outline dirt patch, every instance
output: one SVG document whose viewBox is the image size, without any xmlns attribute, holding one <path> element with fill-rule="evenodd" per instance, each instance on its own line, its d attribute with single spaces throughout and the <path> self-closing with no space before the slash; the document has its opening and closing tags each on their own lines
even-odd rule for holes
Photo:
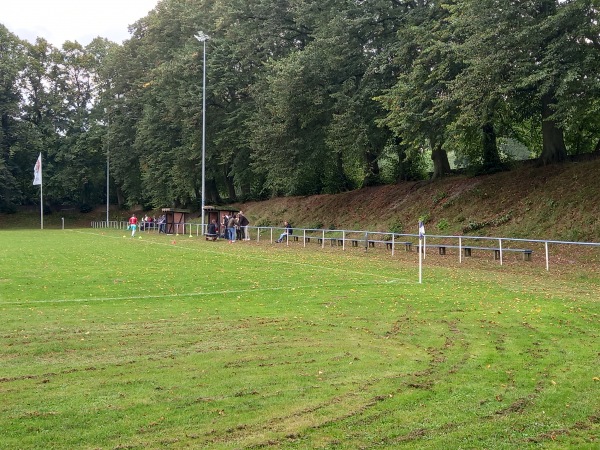
<svg viewBox="0 0 600 450">
<path fill-rule="evenodd" d="M 475 177 L 455 175 L 431 183 L 403 182 L 398 184 L 366 188 L 334 195 L 278 198 L 266 201 L 237 204 L 251 220 L 251 225 L 280 226 L 283 220 L 289 220 L 295 227 L 416 233 L 419 219 L 425 219 L 427 234 L 437 234 L 517 237 L 521 238 L 584 241 L 600 241 L 600 186 L 595 179 L 600 171 L 600 160 L 594 160 L 541 167 L 528 165 L 498 174 Z"/>
</svg>

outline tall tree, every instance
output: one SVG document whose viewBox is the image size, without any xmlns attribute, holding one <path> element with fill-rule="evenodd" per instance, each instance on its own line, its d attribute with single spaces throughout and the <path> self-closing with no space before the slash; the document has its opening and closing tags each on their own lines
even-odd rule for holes
<svg viewBox="0 0 600 450">
<path fill-rule="evenodd" d="M 378 97 L 388 111 L 387 117 L 379 122 L 388 127 L 410 147 L 413 154 L 419 154 L 426 149 L 430 150 L 434 169 L 433 174 L 434 179 L 442 176 L 451 171 L 445 146 L 449 127 L 453 122 L 455 113 L 453 103 L 448 101 L 450 84 L 463 67 L 456 57 L 452 42 L 453 35 L 448 32 L 448 10 L 443 2 L 423 0 L 412 4 L 404 18 L 404 27 L 399 30 L 396 51 L 396 64 L 398 68 L 398 78 L 396 84 L 383 95 Z"/>
<path fill-rule="evenodd" d="M 20 98 L 18 86 L 19 74 L 23 68 L 23 46 L 17 37 L 0 24 L 0 211 L 13 211 L 14 206 L 22 201 L 22 195 L 20 191 L 19 184 L 15 176 L 16 168 L 11 160 L 14 153 L 14 147 L 18 145 L 20 128 L 18 119 L 20 114 L 19 109 Z"/>
<path fill-rule="evenodd" d="M 453 86 L 453 95 L 460 100 L 463 122 L 476 124 L 476 117 L 492 117 L 496 125 L 502 117 L 501 129 L 512 129 L 514 137 L 518 137 L 516 124 L 537 117 L 542 136 L 542 146 L 538 150 L 542 163 L 559 162 L 568 156 L 563 134 L 567 125 L 563 111 L 565 83 L 573 84 L 569 72 L 575 70 L 576 60 L 573 56 L 581 45 L 581 34 L 574 31 L 585 16 L 575 18 L 574 10 L 580 11 L 581 4 L 590 2 L 576 0 L 565 2 L 553 0 L 506 2 L 498 0 L 467 0 L 457 3 L 452 9 L 452 19 L 456 28 L 463 30 L 466 36 L 465 42 L 461 45 L 461 51 L 469 67 L 461 73 Z"/>
</svg>

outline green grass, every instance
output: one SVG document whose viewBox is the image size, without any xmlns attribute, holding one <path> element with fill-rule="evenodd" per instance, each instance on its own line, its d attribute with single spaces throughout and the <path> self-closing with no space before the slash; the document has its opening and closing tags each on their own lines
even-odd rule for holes
<svg viewBox="0 0 600 450">
<path fill-rule="evenodd" d="M 504 267 L 476 257 L 459 266 L 439 257 L 427 257 L 422 285 L 417 283 L 417 252 L 376 252 L 250 243 L 206 242 L 194 237 L 144 234 L 142 239 L 125 238 L 116 230 L 0 231 L 0 397 L 0 448 L 349 448 L 598 448 L 600 427 L 599 287 L 597 266 L 548 273 L 539 265 L 509 260 Z"/>
</svg>

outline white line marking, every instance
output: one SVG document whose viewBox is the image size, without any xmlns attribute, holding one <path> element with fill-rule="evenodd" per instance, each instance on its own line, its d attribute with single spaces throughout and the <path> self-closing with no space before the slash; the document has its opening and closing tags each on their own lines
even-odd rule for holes
<svg viewBox="0 0 600 450">
<path fill-rule="evenodd" d="M 352 274 L 373 277 L 383 278 L 387 280 L 387 282 L 394 282 L 409 283 L 409 279 L 392 277 L 377 273 L 364 272 L 348 270 L 342 266 L 331 267 L 292 261 L 285 261 L 285 264 L 327 270 L 338 271 L 342 271 L 346 274 Z M 275 263 L 282 263 L 282 261 L 278 259 L 272 259 L 241 253 L 236 254 L 239 258 L 244 257 L 248 259 L 255 259 Z M 207 249 L 202 249 L 206 253 L 211 253 L 224 256 L 230 256 L 231 252 L 220 251 Z M 152 241 L 143 241 L 144 243 L 172 247 L 174 244 Z M 87 231 L 74 230 L 74 231 L 82 234 L 99 235 L 98 233 L 86 232 Z M 197 252 L 195 251 L 198 250 L 185 247 L 178 246 L 179 249 Z M 118 239 L 118 237 L 102 235 L 103 236 Z"/>
<path fill-rule="evenodd" d="M 163 298 L 203 296 L 245 293 L 267 291 L 326 288 L 351 289 L 356 286 L 366 286 L 383 285 L 393 283 L 410 284 L 409 280 L 401 278 L 391 278 L 381 274 L 346 270 L 343 266 L 331 267 L 286 260 L 285 264 L 311 268 L 322 270 L 342 271 L 346 274 L 351 274 L 374 278 L 383 278 L 383 281 L 348 284 L 321 284 L 264 288 L 256 288 L 233 290 L 224 290 L 208 292 L 198 292 L 175 294 L 162 294 L 121 297 L 108 297 L 71 299 L 25 300 L 10 302 L 0 302 L 0 305 L 25 305 L 51 303 L 71 303 L 98 302 Z M 236 256 L 274 263 L 281 263 L 281 260 L 260 257 L 255 255 L 240 254 Z M 123 239 L 120 237 L 78 230 L 68 230 L 76 233 L 94 236 L 98 236 L 115 239 Z M 230 256 L 231 252 L 203 249 L 205 253 L 210 253 L 221 256 Z M 172 248 L 173 244 L 148 240 L 141 240 L 145 244 L 161 245 Z M 197 248 L 192 248 L 177 246 L 178 249 L 196 252 Z M 139 240 L 132 240 L 130 242 L 139 242 Z"/>
<path fill-rule="evenodd" d="M 69 299 L 57 299 L 4 302 L 0 302 L 0 305 L 23 305 L 59 303 L 87 303 L 130 300 L 140 300 L 158 298 L 166 298 L 212 296 L 220 296 L 228 294 L 241 294 L 256 293 L 270 291 L 280 291 L 287 290 L 292 291 L 297 290 L 321 288 L 322 289 L 332 288 L 341 289 L 343 288 L 349 290 L 357 286 L 365 286 L 384 285 L 390 282 L 373 282 L 371 283 L 358 283 L 350 285 L 346 284 L 329 285 L 321 284 L 294 286 L 261 288 L 255 288 L 231 290 L 223 290 L 204 292 L 161 294 L 120 297 L 108 297 Z"/>
</svg>

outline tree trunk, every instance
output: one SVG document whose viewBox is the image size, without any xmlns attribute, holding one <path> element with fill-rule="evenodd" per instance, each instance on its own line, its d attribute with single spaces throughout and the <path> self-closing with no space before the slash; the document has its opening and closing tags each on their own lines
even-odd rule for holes
<svg viewBox="0 0 600 450">
<path fill-rule="evenodd" d="M 365 151 L 366 167 L 366 173 L 363 182 L 363 186 L 374 186 L 380 184 L 380 171 L 377 159 L 377 155 L 373 152 L 369 150 Z"/>
<path fill-rule="evenodd" d="M 234 182 L 233 177 L 232 177 L 228 175 L 229 171 L 229 166 L 223 166 L 225 174 L 224 175 L 224 181 L 226 185 L 227 189 L 228 197 L 230 201 L 235 201 L 237 198 L 235 190 L 235 186 Z"/>
<path fill-rule="evenodd" d="M 554 163 L 565 161 L 567 157 L 567 153 L 564 138 L 563 131 L 551 117 L 554 111 L 552 110 L 553 96 L 549 94 L 545 94 L 542 99 L 542 123 L 543 147 L 540 159 L 544 165 Z"/>
<path fill-rule="evenodd" d="M 206 180 L 205 204 L 220 204 L 221 200 L 216 182 L 213 178 L 211 178 Z M 201 191 L 200 194 L 201 196 Z"/>
<path fill-rule="evenodd" d="M 432 179 L 440 178 L 449 173 L 450 173 L 450 166 L 447 154 L 447 152 L 439 145 L 433 149 L 431 156 L 433 163 L 434 169 Z"/>
<path fill-rule="evenodd" d="M 342 154 L 340 152 L 336 152 L 335 158 L 336 172 L 337 179 L 339 180 L 337 188 L 337 192 L 343 192 L 348 191 L 352 189 L 352 183 L 346 175 L 344 171 L 343 160 Z"/>
<path fill-rule="evenodd" d="M 482 135 L 483 159 L 483 171 L 486 173 L 491 173 L 501 169 L 501 163 L 497 145 L 497 140 L 493 124 L 487 123 L 482 126 L 483 137 Z"/>
</svg>

